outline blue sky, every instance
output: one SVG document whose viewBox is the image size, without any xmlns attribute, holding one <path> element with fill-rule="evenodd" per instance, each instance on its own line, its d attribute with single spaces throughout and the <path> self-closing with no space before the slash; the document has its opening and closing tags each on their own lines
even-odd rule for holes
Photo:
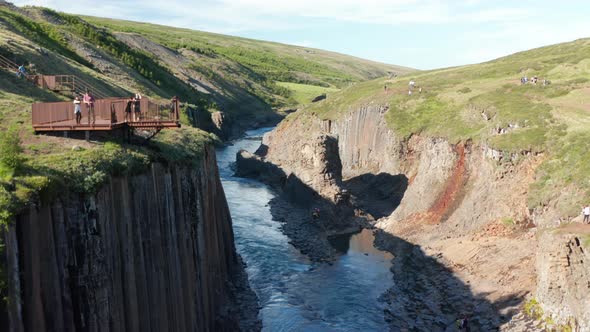
<svg viewBox="0 0 590 332">
<path fill-rule="evenodd" d="M 428 69 L 480 62 L 528 49 L 590 36 L 590 0 L 547 1 L 466 0 L 460 1 L 424 0 L 206 0 L 192 1 L 168 0 L 95 1 L 87 0 L 12 0 L 17 5 L 40 5 L 66 12 L 149 22 L 330 50 L 378 61 L 423 69 Z"/>
</svg>

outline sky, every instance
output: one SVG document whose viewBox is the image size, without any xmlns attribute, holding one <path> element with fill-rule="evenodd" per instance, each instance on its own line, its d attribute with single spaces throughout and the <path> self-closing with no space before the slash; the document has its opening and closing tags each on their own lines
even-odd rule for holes
<svg viewBox="0 0 590 332">
<path fill-rule="evenodd" d="M 590 0 L 509 0 L 309 0 L 131 0 L 127 1 L 107 0 L 11 0 L 16 5 L 30 5 L 43 6 L 70 13 L 132 20 L 200 30 L 329 50 L 377 61 L 421 69 L 430 69 L 482 62 L 520 51 L 590 36 Z"/>
</svg>

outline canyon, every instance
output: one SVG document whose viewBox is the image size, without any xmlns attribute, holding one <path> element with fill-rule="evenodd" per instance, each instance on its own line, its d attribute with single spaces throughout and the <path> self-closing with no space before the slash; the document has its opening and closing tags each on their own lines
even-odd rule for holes
<svg viewBox="0 0 590 332">
<path fill-rule="evenodd" d="M 515 331 L 543 330 L 543 325 L 524 313 L 526 304 L 539 302 L 542 317 L 550 317 L 558 324 L 572 326 L 581 331 L 589 329 L 587 313 L 579 311 L 587 308 L 589 268 L 587 261 L 588 250 L 582 243 L 579 234 L 553 228 L 551 215 L 557 213 L 548 208 L 541 212 L 527 208 L 525 195 L 534 178 L 534 172 L 544 156 L 531 154 L 516 162 L 498 162 L 498 151 L 467 141 L 452 143 L 444 139 L 417 135 L 402 140 L 387 124 L 384 115 L 389 109 L 385 106 L 365 105 L 340 115 L 335 119 L 323 119 L 309 112 L 290 116 L 264 137 L 262 145 L 254 155 L 242 150 L 238 157 L 238 174 L 257 177 L 279 188 L 287 198 L 294 196 L 307 197 L 307 201 L 298 201 L 300 207 L 309 211 L 315 206 L 322 206 L 322 214 L 326 214 L 325 227 L 335 233 L 357 222 L 359 217 L 376 229 L 378 247 L 388 250 L 395 256 L 392 269 L 395 284 L 381 298 L 387 303 L 386 318 L 392 330 L 444 330 L 464 315 L 469 315 L 473 327 L 482 330 L 497 329 Z M 342 195 L 351 197 L 345 209 L 339 208 Z"/>
<path fill-rule="evenodd" d="M 63 193 L 52 201 L 38 203 L 19 214 L 6 236 L 7 273 L 9 277 L 9 331 L 219 331 L 254 330 L 258 327 L 256 296 L 249 288 L 241 260 L 235 250 L 232 223 L 217 169 L 215 151 L 209 146 L 195 168 L 179 165 L 152 164 L 148 172 L 128 177 L 114 177 L 94 194 Z"/>
</svg>

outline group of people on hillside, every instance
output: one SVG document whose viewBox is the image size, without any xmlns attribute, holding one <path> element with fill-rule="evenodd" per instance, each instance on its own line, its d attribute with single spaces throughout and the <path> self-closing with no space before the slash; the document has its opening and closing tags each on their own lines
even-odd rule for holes
<svg viewBox="0 0 590 332">
<path fill-rule="evenodd" d="M 522 85 L 531 84 L 535 85 L 537 84 L 539 79 L 537 76 L 533 76 L 533 77 L 529 79 L 525 74 L 520 80 Z M 546 79 L 543 79 L 542 81 L 542 85 L 545 86 L 551 83 L 550 82 L 550 81 Z"/>
<path fill-rule="evenodd" d="M 81 124 L 82 114 L 82 109 L 81 105 L 85 104 L 88 115 L 88 124 L 94 125 L 96 119 L 95 112 L 94 108 L 95 100 L 94 96 L 88 91 L 86 91 L 82 98 L 76 96 L 73 102 L 74 104 L 74 112 L 77 125 Z M 142 97 L 140 93 L 136 93 L 136 94 L 128 99 L 126 103 L 125 114 L 125 120 L 135 122 L 141 120 L 141 101 Z"/>
<path fill-rule="evenodd" d="M 422 93 L 422 87 L 418 87 L 416 86 L 416 82 L 412 79 L 409 83 L 408 95 L 411 96 L 414 90 L 417 88 L 419 93 Z"/>
</svg>

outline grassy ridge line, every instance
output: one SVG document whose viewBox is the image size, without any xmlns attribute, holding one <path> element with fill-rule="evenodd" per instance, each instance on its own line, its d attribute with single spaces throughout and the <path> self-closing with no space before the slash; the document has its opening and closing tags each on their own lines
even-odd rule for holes
<svg viewBox="0 0 590 332">
<path fill-rule="evenodd" d="M 356 82 L 383 76 L 389 71 L 404 73 L 413 70 L 408 68 L 384 64 L 331 52 L 308 48 L 222 35 L 218 34 L 137 22 L 84 16 L 85 20 L 94 24 L 115 31 L 137 33 L 145 36 L 156 42 L 173 49 L 188 48 L 209 56 L 221 55 L 248 67 L 271 80 L 318 85 L 332 85 L 341 87 L 350 82 Z"/>
<path fill-rule="evenodd" d="M 194 103 L 201 103 L 203 99 L 198 97 L 198 93 L 191 91 L 189 87 L 173 75 L 168 68 L 162 66 L 150 55 L 140 51 L 131 48 L 107 32 L 98 30 L 93 26 L 84 21 L 77 16 L 60 13 L 49 9 L 41 9 L 44 13 L 60 21 L 64 24 L 67 31 L 73 33 L 106 51 L 118 59 L 126 65 L 132 68 L 141 75 L 154 83 L 169 94 L 163 97 L 169 98 L 176 95 L 187 101 Z"/>
<path fill-rule="evenodd" d="M 583 39 L 572 42 L 550 46 L 519 53 L 481 64 L 416 73 L 392 80 L 380 79 L 361 83 L 333 94 L 327 100 L 310 106 L 306 111 L 315 113 L 324 118 L 336 119 L 346 112 L 370 103 L 389 105 L 390 109 L 386 115 L 387 124 L 402 138 L 417 134 L 445 138 L 454 143 L 469 140 L 504 152 L 506 159 L 516 163 L 522 155 L 529 153 L 544 153 L 546 160 L 537 170 L 536 180 L 528 192 L 529 207 L 533 208 L 559 201 L 558 209 L 565 216 L 577 216 L 579 204 L 590 199 L 590 98 L 590 39 Z M 537 76 L 541 79 L 537 85 L 520 85 L 519 78 L 525 74 L 529 77 Z M 412 78 L 423 89 L 421 94 L 416 88 L 412 95 L 408 95 L 408 82 Z M 551 81 L 551 85 L 543 86 L 541 82 L 545 78 Z"/>
</svg>

